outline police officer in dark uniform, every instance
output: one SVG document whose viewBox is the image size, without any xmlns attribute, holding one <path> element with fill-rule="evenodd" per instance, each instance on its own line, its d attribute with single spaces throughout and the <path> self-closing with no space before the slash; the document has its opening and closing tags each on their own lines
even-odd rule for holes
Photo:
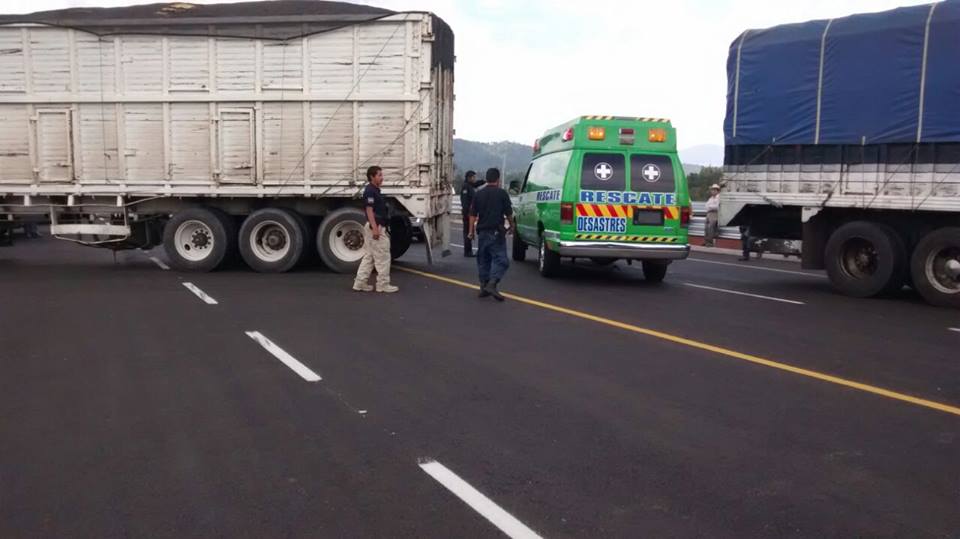
<svg viewBox="0 0 960 539">
<path fill-rule="evenodd" d="M 511 231 L 516 231 L 516 223 L 509 194 L 500 187 L 501 172 L 495 168 L 487 169 L 485 187 L 477 193 L 470 209 L 470 237 L 478 237 L 478 269 L 480 284 L 479 297 L 493 296 L 497 301 L 504 301 L 504 296 L 498 291 L 498 284 L 504 276 L 510 264 L 507 255 L 505 221 L 509 222 Z"/>
<path fill-rule="evenodd" d="M 474 257 L 472 245 L 472 241 L 469 235 L 470 223 L 470 209 L 476 194 L 476 172 L 470 169 L 465 175 L 465 180 L 461 189 L 460 195 L 463 231 L 463 235 L 464 257 Z"/>
</svg>

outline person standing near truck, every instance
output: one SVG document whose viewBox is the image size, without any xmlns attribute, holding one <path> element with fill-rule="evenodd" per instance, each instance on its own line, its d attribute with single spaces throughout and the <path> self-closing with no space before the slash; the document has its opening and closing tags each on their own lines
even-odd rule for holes
<svg viewBox="0 0 960 539">
<path fill-rule="evenodd" d="M 750 230 L 748 225 L 740 225 L 739 229 L 741 236 L 741 240 L 742 254 L 739 260 L 742 261 L 750 261 Z"/>
<path fill-rule="evenodd" d="M 476 172 L 470 169 L 465 175 L 464 183 L 461 189 L 460 195 L 463 232 L 464 257 L 475 257 L 473 252 L 472 241 L 470 237 L 470 211 L 476 192 Z"/>
<path fill-rule="evenodd" d="M 389 216 L 386 203 L 379 189 L 383 182 L 383 173 L 380 166 L 370 166 L 367 171 L 368 183 L 363 193 L 367 223 L 364 227 L 364 253 L 353 287 L 353 291 L 368 292 L 375 290 L 368 282 L 374 267 L 377 273 L 376 292 L 391 293 L 398 292 L 398 288 L 390 283 L 391 248 L 387 226 L 389 222 Z"/>
<path fill-rule="evenodd" d="M 500 187 L 500 171 L 495 168 L 487 169 L 485 187 L 476 194 L 470 212 L 470 238 L 478 237 L 478 267 L 480 286 L 479 297 L 493 296 L 497 301 L 504 301 L 504 296 L 498 291 L 498 286 L 510 265 L 507 255 L 505 221 L 509 221 L 511 230 L 516 231 L 516 225 L 513 214 L 511 201 L 508 193 Z"/>
<path fill-rule="evenodd" d="M 706 221 L 704 237 L 704 246 L 709 247 L 716 247 L 716 239 L 719 235 L 719 228 L 720 186 L 714 183 L 710 188 L 710 196 L 706 203 Z"/>
</svg>

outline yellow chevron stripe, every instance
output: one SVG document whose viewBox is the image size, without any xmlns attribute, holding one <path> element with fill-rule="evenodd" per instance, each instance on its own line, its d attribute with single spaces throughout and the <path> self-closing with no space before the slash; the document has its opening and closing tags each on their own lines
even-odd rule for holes
<svg viewBox="0 0 960 539">
<path fill-rule="evenodd" d="M 644 243 L 675 243 L 679 240 L 675 237 L 663 236 L 639 236 L 621 235 L 599 234 L 581 234 L 575 234 L 575 239 L 593 241 L 626 241 Z"/>
</svg>

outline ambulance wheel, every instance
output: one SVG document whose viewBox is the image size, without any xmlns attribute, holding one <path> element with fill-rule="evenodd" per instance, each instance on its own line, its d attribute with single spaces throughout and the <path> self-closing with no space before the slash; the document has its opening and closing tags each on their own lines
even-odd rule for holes
<svg viewBox="0 0 960 539">
<path fill-rule="evenodd" d="M 404 255 L 410 247 L 413 241 L 413 235 L 411 226 L 408 218 L 400 216 L 391 218 L 389 230 L 390 232 L 391 254 L 391 259 L 397 259 Z"/>
<path fill-rule="evenodd" d="M 960 308 L 960 227 L 948 227 L 936 230 L 926 235 L 915 248 L 912 258 L 911 269 L 914 287 L 928 303 L 943 307 Z"/>
<path fill-rule="evenodd" d="M 837 229 L 829 238 L 826 248 L 826 269 L 831 282 L 841 293 L 853 297 L 872 297 L 900 289 L 907 278 L 908 258 L 904 243 L 894 230 L 883 224 L 864 221 L 854 221 L 846 224 Z"/>
<path fill-rule="evenodd" d="M 512 243 L 512 260 L 520 262 L 525 261 L 526 257 L 526 253 L 527 247 L 526 245 L 517 233 L 514 233 Z"/>
<path fill-rule="evenodd" d="M 645 280 L 646 281 L 652 283 L 659 283 L 663 281 L 667 273 L 668 263 L 653 261 L 642 261 L 642 268 Z"/>
<path fill-rule="evenodd" d="M 541 237 L 538 253 L 538 265 L 540 274 L 544 277 L 549 278 L 555 277 L 558 273 L 560 268 L 560 255 L 550 250 L 545 239 Z"/>
<path fill-rule="evenodd" d="M 186 209 L 176 213 L 165 225 L 163 235 L 163 245 L 168 258 L 174 268 L 183 271 L 208 272 L 216 269 L 236 252 L 237 235 L 234 220 L 223 212 L 212 208 L 196 207 Z"/>
<path fill-rule="evenodd" d="M 343 274 L 356 272 L 364 253 L 364 228 L 367 221 L 365 213 L 357 208 L 345 207 L 332 212 L 322 220 L 318 229 L 316 240 L 318 251 L 322 261 L 332 271 Z"/>
<path fill-rule="evenodd" d="M 253 212 L 244 222 L 240 231 L 240 252 L 243 259 L 250 268 L 261 273 L 282 273 L 293 269 L 302 259 L 307 249 L 307 241 L 306 226 L 302 218 L 293 211 L 281 208 L 265 208 Z"/>
</svg>

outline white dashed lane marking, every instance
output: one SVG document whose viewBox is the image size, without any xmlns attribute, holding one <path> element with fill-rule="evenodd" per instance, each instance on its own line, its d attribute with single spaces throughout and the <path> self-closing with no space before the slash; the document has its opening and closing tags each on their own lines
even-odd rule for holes
<svg viewBox="0 0 960 539">
<path fill-rule="evenodd" d="M 156 257 L 149 257 L 150 260 L 154 262 L 157 266 L 166 271 L 170 270 L 170 267 Z"/>
<path fill-rule="evenodd" d="M 743 296 L 772 301 L 797 305 L 805 305 L 804 302 L 755 294 L 733 290 L 724 289 L 701 285 L 690 283 L 682 283 L 685 285 L 690 287 L 723 293 Z"/>
<path fill-rule="evenodd" d="M 207 294 L 198 287 L 192 283 L 188 282 L 183 282 L 183 286 L 189 290 L 195 295 L 203 301 L 209 305 L 217 305 L 218 303 L 216 300 Z"/>
<path fill-rule="evenodd" d="M 491 500 L 443 465 L 433 460 L 424 460 L 419 465 L 421 469 L 476 511 L 509 537 L 514 538 L 540 538 L 540 536 Z"/>
<path fill-rule="evenodd" d="M 317 382 L 323 380 L 320 376 L 289 354 L 258 331 L 249 331 L 245 333 L 251 338 L 305 380 L 309 382 Z"/>
</svg>

